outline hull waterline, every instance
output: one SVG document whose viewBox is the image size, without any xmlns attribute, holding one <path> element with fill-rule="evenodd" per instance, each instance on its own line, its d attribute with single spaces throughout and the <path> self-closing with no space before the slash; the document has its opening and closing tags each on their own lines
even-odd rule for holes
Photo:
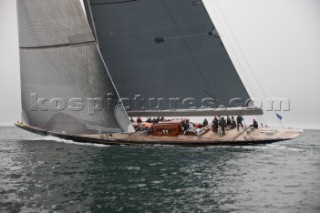
<svg viewBox="0 0 320 213">
<path fill-rule="evenodd" d="M 20 128 L 39 135 L 47 136 L 47 135 L 70 140 L 77 142 L 111 145 L 166 145 L 189 146 L 235 146 L 248 145 L 269 144 L 292 139 L 299 136 L 304 131 L 297 129 L 267 129 L 265 128 L 256 133 L 252 133 L 248 134 L 248 129 L 241 130 L 234 138 L 229 137 L 225 136 L 208 137 L 211 135 L 196 136 L 198 135 L 188 136 L 183 135 L 178 137 L 166 136 L 158 136 L 148 135 L 140 132 L 132 133 L 97 134 L 81 135 L 76 135 L 60 133 L 46 130 L 20 123 L 16 123 L 15 125 Z M 279 131 L 273 135 L 270 134 L 271 131 Z M 228 132 L 227 135 L 232 133 Z"/>
</svg>

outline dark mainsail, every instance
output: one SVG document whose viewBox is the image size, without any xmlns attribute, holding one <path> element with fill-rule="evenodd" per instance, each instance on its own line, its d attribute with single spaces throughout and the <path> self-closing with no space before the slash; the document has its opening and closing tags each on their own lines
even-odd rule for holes
<svg viewBox="0 0 320 213">
<path fill-rule="evenodd" d="M 200 0 L 89 0 L 91 10 L 92 20 L 102 54 L 125 105 L 130 115 L 135 115 L 150 110 L 157 110 L 172 115 L 188 115 L 183 113 L 186 110 L 203 108 L 208 109 L 223 107 L 246 107 L 249 96 L 236 71 L 206 10 L 204 6 Z M 175 113 L 174 110 L 183 112 Z M 192 112 L 192 116 L 198 113 Z"/>
<path fill-rule="evenodd" d="M 123 106 L 118 102 L 119 98 L 102 59 L 92 32 L 79 0 L 17 0 L 19 34 L 22 104 L 22 119 L 27 124 L 52 131 L 73 134 L 105 133 L 133 131 Z"/>
</svg>

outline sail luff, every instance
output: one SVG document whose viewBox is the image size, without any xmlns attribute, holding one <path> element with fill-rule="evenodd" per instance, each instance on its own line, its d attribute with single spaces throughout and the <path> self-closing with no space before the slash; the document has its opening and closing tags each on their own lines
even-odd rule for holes
<svg viewBox="0 0 320 213">
<path fill-rule="evenodd" d="M 125 108 L 119 93 L 113 81 L 108 68 L 101 53 L 99 43 L 97 36 L 96 29 L 95 27 L 91 9 L 90 0 L 83 0 L 84 7 L 85 7 L 89 24 L 94 34 L 96 42 L 97 50 L 99 54 L 100 59 L 104 65 L 107 75 L 111 82 L 118 98 L 118 104 L 116 108 L 115 106 L 115 110 L 114 113 L 120 126 L 124 132 L 134 132 L 134 129 L 131 123 L 128 119 L 128 114 Z"/>
<path fill-rule="evenodd" d="M 103 64 L 105 69 L 105 71 L 111 83 L 118 98 L 118 103 L 114 110 L 114 113 L 117 119 L 119 125 L 124 132 L 133 132 L 135 131 L 132 124 L 131 123 L 128 118 L 129 116 L 125 108 L 119 93 L 111 77 L 110 73 L 106 64 L 103 58 L 99 47 L 97 43 L 97 50 L 99 54 L 99 57 Z"/>
</svg>

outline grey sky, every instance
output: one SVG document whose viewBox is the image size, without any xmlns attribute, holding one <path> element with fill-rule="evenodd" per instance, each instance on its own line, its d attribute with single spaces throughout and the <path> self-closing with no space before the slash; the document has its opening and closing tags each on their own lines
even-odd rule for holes
<svg viewBox="0 0 320 213">
<path fill-rule="evenodd" d="M 265 100 L 264 91 L 268 97 L 283 98 L 289 98 L 291 102 L 291 111 L 279 113 L 284 117 L 283 123 L 287 126 L 306 128 L 320 128 L 320 114 L 317 110 L 320 102 L 319 93 L 320 87 L 320 0 L 314 0 L 236 0 L 203 0 L 218 29 L 228 51 L 239 73 L 251 95 Z M 8 124 L 20 120 L 21 111 L 18 42 L 16 18 L 16 8 L 14 0 L 0 0 L 0 64 L 2 76 L 0 86 L 0 95 L 1 99 L 0 110 L 0 124 Z M 264 119 L 271 125 L 276 123 L 274 112 L 266 112 Z M 260 82 L 264 92 L 259 87 Z"/>
</svg>

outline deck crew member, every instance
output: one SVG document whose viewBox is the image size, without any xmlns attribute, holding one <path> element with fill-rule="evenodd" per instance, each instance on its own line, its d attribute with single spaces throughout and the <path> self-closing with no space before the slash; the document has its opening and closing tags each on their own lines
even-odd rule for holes
<svg viewBox="0 0 320 213">
<path fill-rule="evenodd" d="M 184 133 L 185 134 L 186 134 L 188 129 L 189 129 L 190 125 L 189 124 L 189 120 L 188 119 L 184 121 L 182 125 Z"/>
<path fill-rule="evenodd" d="M 254 118 L 253 120 L 253 124 L 251 125 L 249 125 L 255 129 L 258 129 L 258 123 Z"/>
<path fill-rule="evenodd" d="M 236 127 L 236 122 L 233 115 L 231 118 L 231 129 L 237 128 Z"/>
<path fill-rule="evenodd" d="M 222 117 L 219 122 L 219 126 L 220 126 L 222 131 L 222 135 L 225 135 L 225 133 L 226 121 L 224 117 Z"/>
<path fill-rule="evenodd" d="M 227 116 L 226 124 L 229 129 L 231 126 L 231 120 L 229 116 Z"/>
<path fill-rule="evenodd" d="M 243 117 L 240 115 L 238 115 L 236 121 L 237 119 L 237 128 L 238 132 L 239 130 L 240 124 L 242 129 L 243 129 L 243 123 L 242 125 Z"/>
<path fill-rule="evenodd" d="M 143 124 L 145 131 L 146 134 L 151 134 L 152 132 L 153 123 L 147 123 L 147 122 Z"/>
<path fill-rule="evenodd" d="M 202 127 L 206 127 L 208 124 L 208 120 L 205 118 L 203 122 Z"/>
<path fill-rule="evenodd" d="M 212 128 L 213 132 L 217 133 L 218 132 L 219 120 L 216 116 L 215 116 L 212 123 Z"/>
<path fill-rule="evenodd" d="M 184 134 L 192 133 L 196 133 L 195 129 L 194 128 L 192 122 L 191 124 L 188 118 L 182 125 L 183 127 Z"/>
</svg>

